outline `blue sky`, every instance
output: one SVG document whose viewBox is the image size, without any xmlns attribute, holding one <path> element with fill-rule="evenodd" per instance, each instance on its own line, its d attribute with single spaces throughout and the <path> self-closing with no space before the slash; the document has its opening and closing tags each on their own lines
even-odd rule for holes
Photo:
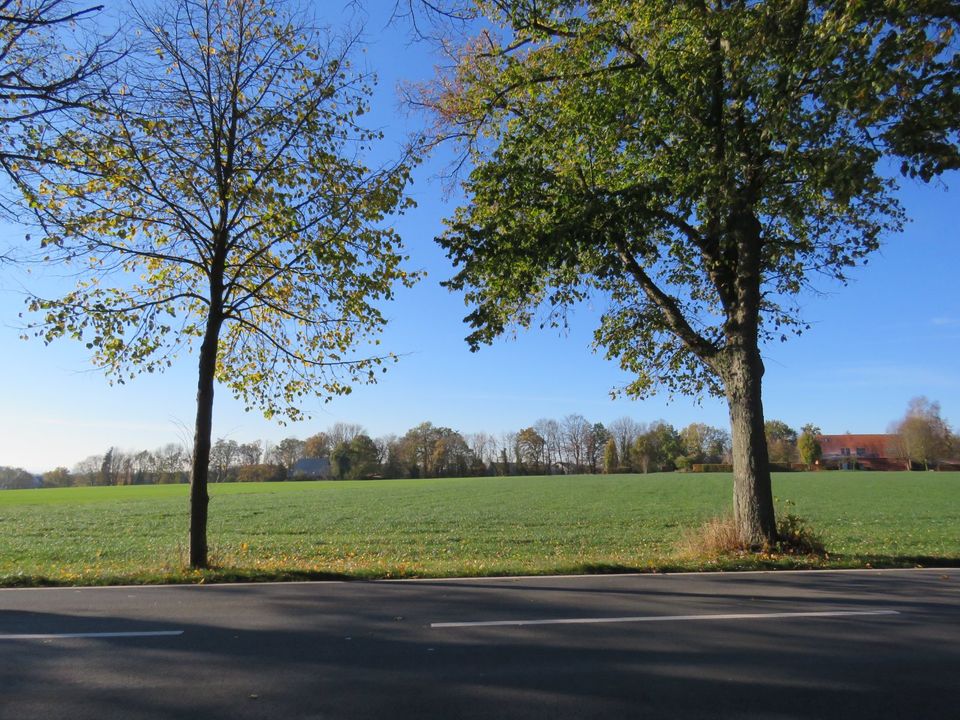
<svg viewBox="0 0 960 720">
<path fill-rule="evenodd" d="M 442 155 L 420 170 L 411 191 L 420 206 L 397 222 L 414 266 L 427 271 L 427 277 L 411 290 L 401 290 L 386 312 L 391 321 L 383 338 L 385 348 L 402 356 L 377 383 L 327 403 L 309 402 L 312 420 L 284 427 L 244 410 L 223 388 L 217 392 L 214 435 L 243 441 L 306 437 L 338 421 L 362 423 L 372 435 L 399 434 L 425 420 L 465 432 L 517 430 L 543 417 L 559 418 L 575 412 L 604 423 L 626 414 L 644 423 L 662 418 L 679 427 L 697 421 L 727 427 L 726 407 L 721 401 L 659 397 L 641 402 L 610 398 L 610 391 L 630 380 L 615 365 L 590 351 L 596 307 L 576 313 L 568 334 L 534 330 L 470 353 L 464 341 L 463 300 L 438 286 L 452 271 L 433 238 L 455 206 L 432 175 L 444 165 Z M 803 297 L 804 315 L 813 328 L 800 337 L 765 347 L 764 413 L 796 427 L 812 421 L 829 433 L 882 432 L 903 413 L 910 398 L 921 394 L 941 403 L 944 417 L 960 424 L 960 294 L 957 287 L 960 264 L 958 174 L 946 179 L 952 188 L 905 182 L 901 197 L 912 220 L 901 235 L 890 238 L 847 288 L 821 284 L 822 293 Z M 151 449 L 168 442 L 188 442 L 192 434 L 196 380 L 195 356 L 185 355 L 172 371 L 111 387 L 92 366 L 82 344 L 62 341 L 47 347 L 37 340 L 19 341 L 20 287 L 38 280 L 0 269 L 0 371 L 6 380 L 0 408 L 0 465 L 21 466 L 36 472 L 74 463 L 113 446 L 126 450 Z M 374 117 L 396 146 L 417 121 L 400 111 L 394 88 L 399 81 L 428 79 L 435 61 L 426 47 L 409 44 L 405 30 L 386 26 L 386 6 L 367 19 L 367 63 L 380 74 Z M 25 229 L 0 226 L 0 245 L 20 240 Z"/>
</svg>

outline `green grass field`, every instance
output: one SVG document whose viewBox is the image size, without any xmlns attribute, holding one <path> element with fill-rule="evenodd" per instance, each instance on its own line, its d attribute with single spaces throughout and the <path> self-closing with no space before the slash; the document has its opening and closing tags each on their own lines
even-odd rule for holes
<svg viewBox="0 0 960 720">
<path fill-rule="evenodd" d="M 212 486 L 210 512 L 211 559 L 218 569 L 199 574 L 185 569 L 188 503 L 186 486 L 51 489 L 0 492 L 0 585 L 71 584 L 330 577 L 409 577 L 714 568 L 911 566 L 960 564 L 960 473 L 792 473 L 773 476 L 778 512 L 804 516 L 825 539 L 828 559 L 754 558 L 715 561 L 680 558 L 675 550 L 683 532 L 729 509 L 731 476 L 674 474 L 246 484 Z"/>
</svg>

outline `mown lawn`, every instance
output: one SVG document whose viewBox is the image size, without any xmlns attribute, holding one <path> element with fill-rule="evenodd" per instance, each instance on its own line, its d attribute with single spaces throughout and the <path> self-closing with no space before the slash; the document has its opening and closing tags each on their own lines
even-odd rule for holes
<svg viewBox="0 0 960 720">
<path fill-rule="evenodd" d="M 679 474 L 369 481 L 219 485 L 212 488 L 210 525 L 213 571 L 195 574 L 184 568 L 187 542 L 187 488 L 183 486 L 54 489 L 0 492 L 0 585 L 142 582 L 331 577 L 400 577 L 713 568 L 817 566 L 844 567 L 960 564 L 960 473 L 860 473 L 782 473 L 773 479 L 779 512 L 804 516 L 823 536 L 830 556 L 826 559 L 744 558 L 713 561 L 680 558 L 675 550 L 683 532 L 727 511 L 731 490 L 731 476 Z"/>
</svg>

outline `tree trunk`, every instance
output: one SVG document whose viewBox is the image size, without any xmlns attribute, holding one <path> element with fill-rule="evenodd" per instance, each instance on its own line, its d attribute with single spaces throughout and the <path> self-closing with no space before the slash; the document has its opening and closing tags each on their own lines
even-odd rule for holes
<svg viewBox="0 0 960 720">
<path fill-rule="evenodd" d="M 758 349 L 729 353 L 722 377 L 728 403 L 731 425 L 734 480 L 734 519 L 741 542 L 755 550 L 776 542 L 776 526 L 761 396 L 761 381 L 764 370 Z"/>
<path fill-rule="evenodd" d="M 207 525 L 209 499 L 208 490 L 208 479 L 211 444 L 215 373 L 217 360 L 219 336 L 222 320 L 219 310 L 210 309 L 203 342 L 200 349 L 196 415 L 190 491 L 190 567 L 200 569 L 208 567 Z"/>
</svg>

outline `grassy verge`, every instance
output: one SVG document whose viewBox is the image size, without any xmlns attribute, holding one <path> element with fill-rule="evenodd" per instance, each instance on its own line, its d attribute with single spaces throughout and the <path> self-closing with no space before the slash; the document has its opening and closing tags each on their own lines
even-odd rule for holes
<svg viewBox="0 0 960 720">
<path fill-rule="evenodd" d="M 186 569 L 187 495 L 185 486 L 165 486 L 14 491 L 0 492 L 0 585 L 93 584 L 333 578 L 368 578 L 793 567 L 879 567 L 960 564 L 960 473 L 799 473 L 774 476 L 779 512 L 803 516 L 822 537 L 828 551 L 826 557 L 689 557 L 676 552 L 683 532 L 727 511 L 731 491 L 729 475 L 661 475 L 579 476 L 224 485 L 212 489 L 210 539 L 215 569 L 198 574 Z"/>
</svg>

